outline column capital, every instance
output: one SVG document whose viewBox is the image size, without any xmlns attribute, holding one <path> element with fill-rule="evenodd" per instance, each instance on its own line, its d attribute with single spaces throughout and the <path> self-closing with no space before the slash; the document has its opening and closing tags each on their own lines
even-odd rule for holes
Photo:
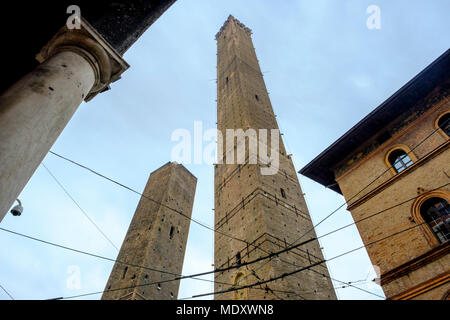
<svg viewBox="0 0 450 320">
<path fill-rule="evenodd" d="M 84 100 L 89 101 L 99 93 L 107 89 L 111 83 L 120 79 L 122 73 L 128 69 L 129 65 L 103 37 L 85 20 L 81 18 L 80 29 L 70 29 L 65 26 L 59 30 L 56 34 L 41 50 L 35 57 L 41 63 L 56 54 L 62 51 L 70 51 L 75 52 L 85 58 L 93 68 L 95 76 L 95 82 L 91 90 Z"/>
</svg>

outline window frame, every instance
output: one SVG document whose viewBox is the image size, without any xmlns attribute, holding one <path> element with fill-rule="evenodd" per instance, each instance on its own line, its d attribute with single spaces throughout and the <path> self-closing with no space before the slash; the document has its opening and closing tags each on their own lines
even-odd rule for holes
<svg viewBox="0 0 450 320">
<path fill-rule="evenodd" d="M 450 114 L 450 111 L 446 111 L 442 113 L 435 119 L 435 121 L 434 125 L 437 130 L 443 138 L 448 139 L 450 139 L 450 136 L 445 133 L 439 125 L 439 121 L 445 116 L 449 114 Z"/>
<path fill-rule="evenodd" d="M 412 152 L 408 146 L 399 144 L 392 147 L 388 151 L 385 156 L 385 163 L 393 175 L 395 175 L 399 174 L 403 172 L 415 164 L 418 160 L 414 153 Z M 399 172 L 398 172 L 390 161 L 389 159 L 391 154 L 398 150 L 400 150 L 406 153 L 406 154 L 412 162 L 412 164 L 407 167 L 403 170 Z"/>
<path fill-rule="evenodd" d="M 436 190 L 425 193 L 416 199 L 413 204 L 411 208 L 411 213 L 412 219 L 419 227 L 423 235 L 432 249 L 440 245 L 448 245 L 449 241 L 442 243 L 439 240 L 437 236 L 429 225 L 424 219 L 421 213 L 421 207 L 427 199 L 436 198 L 440 198 L 445 200 L 450 204 L 450 192 L 446 190 Z"/>
</svg>

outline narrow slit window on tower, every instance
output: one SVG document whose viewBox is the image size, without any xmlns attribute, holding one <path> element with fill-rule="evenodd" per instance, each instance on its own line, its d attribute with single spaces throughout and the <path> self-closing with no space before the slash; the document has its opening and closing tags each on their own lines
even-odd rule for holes
<svg viewBox="0 0 450 320">
<path fill-rule="evenodd" d="M 255 94 L 255 98 L 258 102 L 259 100 L 259 96 Z"/>
<path fill-rule="evenodd" d="M 229 78 L 227 76 L 226 78 L 226 84 L 230 83 L 229 82 Z"/>
<path fill-rule="evenodd" d="M 174 232 L 174 228 L 175 227 L 171 226 L 170 232 L 169 236 L 170 234 L 170 239 L 174 238 L 173 237 Z"/>
<path fill-rule="evenodd" d="M 126 274 L 128 269 L 128 267 L 125 267 L 123 272 L 122 279 L 125 279 Z"/>
<path fill-rule="evenodd" d="M 236 259 L 237 265 L 241 265 L 241 255 L 239 251 L 236 255 Z"/>
<path fill-rule="evenodd" d="M 286 194 L 284 189 L 282 188 L 280 188 L 281 194 L 282 197 L 286 199 Z"/>
</svg>

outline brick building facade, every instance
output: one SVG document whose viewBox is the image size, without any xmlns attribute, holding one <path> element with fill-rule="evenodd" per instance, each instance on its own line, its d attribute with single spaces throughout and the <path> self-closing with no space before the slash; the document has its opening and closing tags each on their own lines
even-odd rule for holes
<svg viewBox="0 0 450 320">
<path fill-rule="evenodd" d="M 450 287 L 450 241 L 450 165 L 450 98 L 449 91 L 450 49 L 429 66 L 300 171 L 303 174 L 343 195 L 346 200 L 373 265 L 379 268 L 381 275 L 381 284 L 387 299 L 448 299 Z"/>
</svg>

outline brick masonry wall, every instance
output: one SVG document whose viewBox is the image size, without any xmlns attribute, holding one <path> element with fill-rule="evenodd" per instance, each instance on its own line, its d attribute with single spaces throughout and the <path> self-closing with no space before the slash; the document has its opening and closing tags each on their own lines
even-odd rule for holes
<svg viewBox="0 0 450 320">
<path fill-rule="evenodd" d="M 413 170 L 409 170 L 398 176 L 389 169 L 385 161 L 386 154 L 396 146 L 405 145 L 412 149 L 436 129 L 435 122 L 440 115 L 450 110 L 450 101 L 444 97 L 433 105 L 428 111 L 371 153 L 362 158 L 337 178 L 345 199 L 351 203 L 361 198 L 390 179 L 394 180 L 382 190 L 376 191 L 364 201 L 350 208 L 353 218 L 359 220 L 377 212 L 419 195 L 418 188 L 423 188 L 419 192 L 424 193 L 450 182 L 450 151 L 447 144 L 437 155 L 423 162 Z M 380 267 L 382 275 L 389 271 L 425 254 L 435 247 L 438 243 L 431 243 L 427 239 L 422 228 L 418 227 L 370 246 L 367 250 L 373 265 Z M 413 220 L 412 210 L 413 200 L 400 206 L 357 224 L 362 240 L 366 244 L 414 226 L 419 222 Z M 386 296 L 390 297 L 406 291 L 440 274 L 450 270 L 450 257 L 447 255 L 383 286 Z M 435 133 L 411 153 L 420 160 L 436 148 L 445 144 L 450 139 L 441 131 Z M 448 283 L 414 298 L 416 299 L 440 299 L 443 295 L 442 291 L 450 288 Z M 387 170 L 385 174 L 357 197 L 350 199 L 377 176 Z M 450 187 L 446 186 L 442 190 L 450 191 Z"/>
<path fill-rule="evenodd" d="M 117 260 L 131 264 L 164 271 L 165 273 L 158 272 L 142 268 L 129 266 L 119 263 L 115 263 L 105 289 L 102 299 L 108 300 L 129 299 L 168 300 L 178 298 L 179 281 L 163 282 L 174 278 L 181 273 L 184 259 L 186 244 L 191 221 L 177 212 L 180 212 L 191 218 L 197 179 L 181 165 L 174 163 L 168 163 L 151 174 L 143 194 L 147 197 L 141 198 L 119 253 Z M 176 212 L 159 204 L 163 204 L 178 211 Z M 117 289 L 137 286 L 137 287 L 124 290 Z M 158 204 L 145 198 L 155 199 Z"/>
<path fill-rule="evenodd" d="M 371 153 L 349 168 L 342 174 L 336 178 L 344 196 L 349 199 L 359 192 L 362 188 L 370 183 L 383 172 L 385 173 L 360 194 L 351 201 L 355 201 L 363 195 L 389 179 L 394 175 L 386 166 L 385 157 L 388 152 L 394 147 L 400 145 L 406 145 L 411 149 L 433 132 L 437 128 L 433 125 L 437 117 L 450 109 L 450 99 L 447 98 L 434 105 L 434 109 L 410 125 L 410 129 L 404 130 L 397 135 L 393 137 Z M 421 158 L 439 145 L 448 139 L 438 132 L 436 132 L 412 152 L 419 160 Z"/>
<path fill-rule="evenodd" d="M 245 148 L 247 155 L 245 163 L 237 164 L 216 164 L 215 169 L 215 227 L 220 231 L 236 238 L 232 239 L 219 233 L 215 233 L 215 268 L 235 265 L 239 265 L 239 253 L 241 262 L 246 262 L 285 248 L 313 227 L 302 191 L 293 165 L 279 135 L 280 143 L 278 173 L 271 175 L 261 175 L 262 162 L 249 164 L 248 143 Z M 216 37 L 218 44 L 218 128 L 224 135 L 224 148 L 221 152 L 229 151 L 226 147 L 225 129 L 279 129 L 276 120 L 251 39 L 251 31 L 238 21 L 230 17 Z M 216 295 L 214 299 L 337 299 L 335 294 L 326 265 L 322 264 L 313 268 L 282 279 L 259 286 Z M 318 242 L 314 241 L 271 260 L 266 260 L 250 265 L 215 275 L 215 291 L 227 290 L 238 281 L 237 286 L 249 285 L 261 281 L 270 279 L 322 260 L 323 256 Z M 306 240 L 315 236 L 314 229 L 301 240 Z M 270 139 L 267 145 L 270 150 Z"/>
</svg>

